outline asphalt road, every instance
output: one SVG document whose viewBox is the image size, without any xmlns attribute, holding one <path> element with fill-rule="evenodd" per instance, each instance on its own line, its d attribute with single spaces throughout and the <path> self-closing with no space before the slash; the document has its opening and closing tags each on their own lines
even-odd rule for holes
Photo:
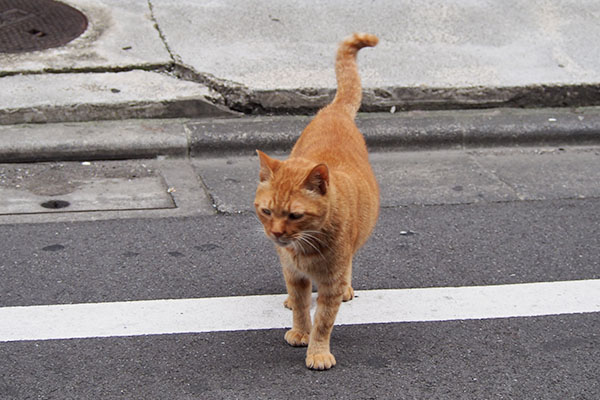
<svg viewBox="0 0 600 400">
<path fill-rule="evenodd" d="M 318 373 L 303 366 L 304 350 L 286 346 L 281 329 L 230 332 L 0 343 L 0 399 L 50 398 L 135 398 L 206 399 L 305 398 L 328 397 L 346 399 L 396 398 L 595 399 L 600 396 L 597 368 L 600 357 L 600 313 L 540 317 L 336 326 L 331 345 L 339 363 L 333 370 Z M 0 306 L 17 306 L 284 293 L 284 285 L 274 252 L 259 231 L 257 222 L 251 214 L 4 225 L 0 233 L 1 254 Z M 442 205 L 385 207 L 374 236 L 356 258 L 354 284 L 356 289 L 462 286 L 600 278 L 600 200 L 591 198 Z"/>
<path fill-rule="evenodd" d="M 531 317 L 426 320 L 415 318 L 408 322 L 335 326 L 331 345 L 339 365 L 327 372 L 313 372 L 304 367 L 304 349 L 291 348 L 283 341 L 284 329 L 239 330 L 235 331 L 98 337 L 51 340 L 2 340 L 8 310 L 30 310 L 35 305 L 110 304 L 143 300 L 185 299 L 282 294 L 286 290 L 275 253 L 250 209 L 256 177 L 256 156 L 235 156 L 213 159 L 140 160 L 0 165 L 0 399 L 254 399 L 311 398 L 368 399 L 595 399 L 600 398 L 600 385 L 597 374 L 600 356 L 600 312 L 547 314 L 533 312 Z M 353 285 L 356 290 L 491 286 L 523 283 L 600 280 L 600 153 L 597 148 L 558 147 L 374 153 L 370 156 L 382 188 L 382 211 L 373 237 L 355 258 Z M 40 213 L 39 202 L 64 196 L 74 207 Z M 168 193 L 168 206 L 142 206 L 138 200 Z M 130 193 L 143 179 L 152 179 L 151 187 Z M 247 314 L 267 315 L 272 311 L 248 309 Z M 15 202 L 22 205 L 18 215 L 9 215 Z M 405 303 L 398 308 L 418 309 L 420 304 Z M 503 303 L 515 300 L 501 297 L 487 300 Z M 151 322 L 157 315 L 150 312 L 144 316 Z M 360 296 L 341 311 L 361 302 Z M 438 303 L 447 309 L 452 299 Z M 588 293 L 596 310 L 599 303 Z M 101 203 L 103 211 L 91 211 Z"/>
</svg>

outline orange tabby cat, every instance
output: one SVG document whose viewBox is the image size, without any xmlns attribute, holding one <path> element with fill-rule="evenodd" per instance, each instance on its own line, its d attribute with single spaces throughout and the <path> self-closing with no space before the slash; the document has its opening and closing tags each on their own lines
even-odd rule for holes
<svg viewBox="0 0 600 400">
<path fill-rule="evenodd" d="M 330 337 L 341 302 L 351 300 L 354 294 L 351 284 L 352 260 L 355 253 L 366 241 L 375 226 L 379 208 L 379 189 L 370 165 L 365 140 L 355 125 L 354 119 L 361 103 L 362 91 L 356 63 L 356 56 L 359 48 L 377 45 L 378 37 L 368 34 L 355 34 L 343 41 L 338 49 L 335 66 L 338 88 L 333 102 L 321 110 L 302 133 L 287 160 L 278 161 L 257 150 L 260 160 L 260 182 L 256 191 L 255 208 L 266 234 L 275 244 L 282 265 L 288 293 L 285 305 L 293 310 L 293 328 L 285 333 L 285 340 L 292 346 L 307 346 L 306 367 L 322 370 L 331 368 L 337 362 L 330 351 Z M 312 282 L 318 286 L 317 310 L 312 324 L 310 314 Z"/>
</svg>

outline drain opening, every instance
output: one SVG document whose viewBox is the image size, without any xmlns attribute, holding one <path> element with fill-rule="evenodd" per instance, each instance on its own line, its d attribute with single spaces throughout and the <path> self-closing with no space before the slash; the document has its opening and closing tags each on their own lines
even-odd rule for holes
<svg viewBox="0 0 600 400">
<path fill-rule="evenodd" d="M 60 200 L 50 200 L 43 203 L 41 203 L 41 206 L 48 209 L 61 209 L 70 206 L 70 204 L 68 201 Z"/>
<path fill-rule="evenodd" d="M 36 29 L 32 29 L 28 31 L 28 33 L 36 37 L 42 37 L 46 36 L 46 33 L 43 32 Z"/>
</svg>

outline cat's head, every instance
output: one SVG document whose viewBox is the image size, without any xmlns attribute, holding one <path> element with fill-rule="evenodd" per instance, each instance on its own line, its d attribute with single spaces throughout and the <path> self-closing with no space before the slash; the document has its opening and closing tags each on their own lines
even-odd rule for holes
<svg viewBox="0 0 600 400">
<path fill-rule="evenodd" d="M 257 189 L 254 204 L 257 216 L 263 225 L 266 234 L 273 242 L 282 247 L 286 247 L 305 252 L 309 252 L 320 240 L 321 229 L 325 223 L 329 212 L 329 170 L 325 164 L 318 164 L 299 158 L 294 158 L 282 161 L 269 157 L 261 151 L 257 151 L 260 161 L 260 182 Z"/>
</svg>

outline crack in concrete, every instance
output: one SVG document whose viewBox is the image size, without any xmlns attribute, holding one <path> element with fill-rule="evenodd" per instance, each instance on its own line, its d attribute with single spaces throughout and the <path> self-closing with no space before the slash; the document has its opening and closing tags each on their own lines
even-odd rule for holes
<svg viewBox="0 0 600 400">
<path fill-rule="evenodd" d="M 0 78 L 14 76 L 28 76 L 33 75 L 56 74 L 91 73 L 114 73 L 135 71 L 162 72 L 173 68 L 170 64 L 156 63 L 158 64 L 126 65 L 128 66 L 113 66 L 109 67 L 103 66 L 93 67 L 95 66 L 81 67 L 57 68 L 45 68 L 40 70 L 18 71 L 0 71 Z"/>
<path fill-rule="evenodd" d="M 147 0 L 148 8 L 150 13 L 150 17 L 162 43 L 169 55 L 171 59 L 173 64 L 181 61 L 180 57 L 176 55 L 169 45 L 163 32 L 159 25 L 158 21 L 155 16 L 154 9 L 153 5 L 151 0 Z"/>
<path fill-rule="evenodd" d="M 261 114 L 264 112 L 257 112 L 261 108 L 259 104 L 254 101 L 251 90 L 245 86 L 239 83 L 218 78 L 211 74 L 196 72 L 193 68 L 182 63 L 175 63 L 170 72 L 177 78 L 183 80 L 202 84 L 212 91 L 210 100 L 217 104 L 224 106 L 234 111 L 242 112 L 246 114 Z"/>
<path fill-rule="evenodd" d="M 600 84 L 579 84 L 575 85 L 546 85 L 519 87 L 463 87 L 453 88 L 407 87 L 364 88 L 361 112 L 417 111 L 485 109 L 498 108 L 556 108 L 596 106 L 600 105 Z M 204 84 L 221 96 L 219 103 L 233 110 L 246 114 L 269 115 L 300 115 L 313 114 L 332 100 L 336 89 L 318 88 L 255 90 L 242 84 L 219 78 L 207 73 L 198 72 L 190 67 L 176 63 L 174 67 L 174 73 L 178 78 Z"/>
</svg>

